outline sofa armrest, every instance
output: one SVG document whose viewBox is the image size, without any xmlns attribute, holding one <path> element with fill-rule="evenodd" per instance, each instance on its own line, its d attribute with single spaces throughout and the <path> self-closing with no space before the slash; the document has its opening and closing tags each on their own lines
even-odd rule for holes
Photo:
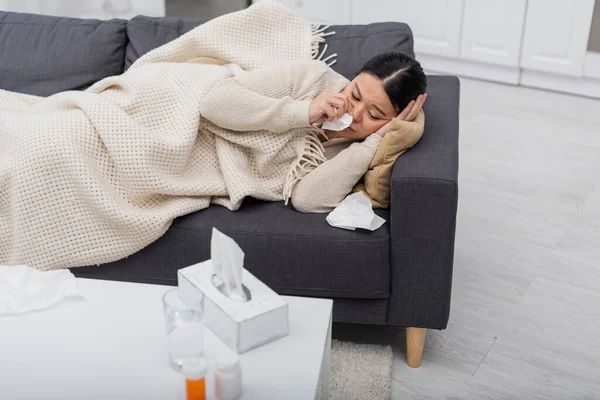
<svg viewBox="0 0 600 400">
<path fill-rule="evenodd" d="M 391 180 L 390 220 L 391 242 L 391 291 L 388 309 L 388 325 L 443 329 L 447 326 L 450 306 L 458 191 L 459 97 L 460 90 L 458 78 L 448 76 L 428 76 L 428 97 L 424 109 L 426 117 L 423 137 L 415 147 L 399 158 L 394 165 Z"/>
</svg>

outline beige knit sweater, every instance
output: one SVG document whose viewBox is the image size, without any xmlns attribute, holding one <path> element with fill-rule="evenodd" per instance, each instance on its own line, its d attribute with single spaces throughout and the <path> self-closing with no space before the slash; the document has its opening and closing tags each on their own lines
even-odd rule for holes
<svg viewBox="0 0 600 400">
<path fill-rule="evenodd" d="M 262 130 L 281 132 L 291 128 L 311 127 L 308 121 L 310 100 L 296 102 L 297 93 L 309 91 L 304 86 L 315 79 L 306 79 L 315 73 L 323 75 L 316 81 L 317 90 L 312 92 L 316 95 L 324 91 L 340 91 L 348 84 L 348 80 L 323 64 L 312 62 L 306 65 L 289 65 L 281 64 L 242 74 L 235 78 L 223 82 L 211 91 L 204 101 L 201 114 L 215 124 L 224 128 L 237 131 Z M 379 135 L 371 135 L 362 142 L 349 143 L 335 139 L 324 142 L 325 154 L 329 159 L 301 179 L 295 186 L 292 193 L 291 202 L 296 210 L 306 213 L 322 213 L 332 211 L 351 191 L 354 186 L 366 172 L 381 140 Z M 242 116 L 232 120 L 231 115 Z"/>
<path fill-rule="evenodd" d="M 352 190 L 354 186 L 367 171 L 370 163 L 381 141 L 381 136 L 373 134 L 363 141 L 351 143 L 333 144 L 330 148 L 335 148 L 330 152 L 326 150 L 325 155 L 331 158 L 312 171 L 295 185 L 292 195 L 292 204 L 296 210 L 306 213 L 323 213 L 332 211 Z M 335 155 L 334 155 L 339 148 L 344 148 Z M 328 147 L 328 142 L 324 142 L 324 146 Z"/>
</svg>

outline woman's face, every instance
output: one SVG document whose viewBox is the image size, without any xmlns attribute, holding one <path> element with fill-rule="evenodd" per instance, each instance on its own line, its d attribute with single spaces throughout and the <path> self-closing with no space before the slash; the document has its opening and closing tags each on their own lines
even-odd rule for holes
<svg viewBox="0 0 600 400">
<path fill-rule="evenodd" d="M 378 78 L 370 74 L 365 73 L 361 73 L 345 87 L 342 93 L 347 96 L 349 103 L 349 108 L 348 113 L 353 117 L 353 121 L 350 127 L 345 129 L 340 136 L 356 139 L 363 139 L 375 132 L 392 119 L 398 114 L 391 102 L 384 89 L 382 81 Z"/>
</svg>

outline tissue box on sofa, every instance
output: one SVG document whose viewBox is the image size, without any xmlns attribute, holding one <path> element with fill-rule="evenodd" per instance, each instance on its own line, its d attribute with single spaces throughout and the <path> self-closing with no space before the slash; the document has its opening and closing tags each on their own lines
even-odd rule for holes
<svg viewBox="0 0 600 400">
<path fill-rule="evenodd" d="M 288 303 L 276 293 L 244 268 L 241 282 L 250 292 L 250 300 L 246 302 L 240 302 L 230 299 L 221 293 L 212 283 L 212 277 L 214 273 L 212 261 L 208 260 L 203 262 L 178 270 L 178 284 L 182 300 L 187 304 L 197 304 L 202 301 L 204 323 L 233 350 L 240 354 L 279 338 L 287 335 L 289 327 L 288 320 Z"/>
</svg>

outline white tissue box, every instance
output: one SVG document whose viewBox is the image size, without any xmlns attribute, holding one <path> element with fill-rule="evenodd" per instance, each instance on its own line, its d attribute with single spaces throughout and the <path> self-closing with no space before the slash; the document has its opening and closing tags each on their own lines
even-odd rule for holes
<svg viewBox="0 0 600 400">
<path fill-rule="evenodd" d="M 251 299 L 246 302 L 240 302 L 230 299 L 221 293 L 212 283 L 212 277 L 214 273 L 212 261 L 209 260 L 178 270 L 178 284 L 182 300 L 187 304 L 198 304 L 203 299 L 203 322 L 233 350 L 240 354 L 287 335 L 289 331 L 288 314 L 288 303 L 271 289 L 246 270 L 243 270 L 242 283 L 250 291 Z"/>
</svg>

